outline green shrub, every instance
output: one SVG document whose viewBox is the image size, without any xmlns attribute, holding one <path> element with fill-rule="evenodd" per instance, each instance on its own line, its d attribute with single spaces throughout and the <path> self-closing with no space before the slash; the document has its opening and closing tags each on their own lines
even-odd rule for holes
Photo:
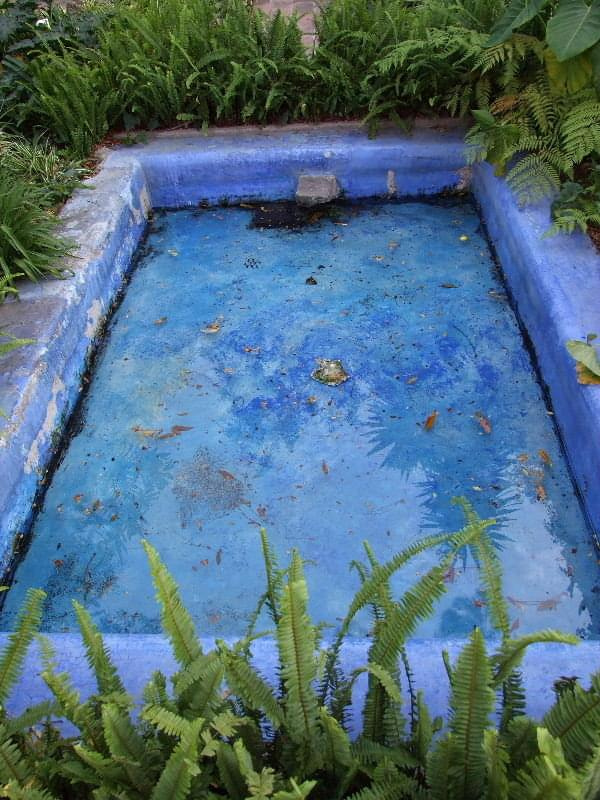
<svg viewBox="0 0 600 800">
<path fill-rule="evenodd" d="M 69 250 L 68 245 L 56 235 L 55 229 L 57 222 L 56 218 L 46 210 L 42 190 L 4 173 L 0 175 L 0 278 L 3 282 L 3 293 L 11 290 L 20 276 L 35 281 L 47 274 L 57 276 L 61 274 L 59 261 Z"/>
<path fill-rule="evenodd" d="M 136 713 L 133 699 L 126 692 L 100 634 L 84 607 L 74 604 L 88 660 L 97 680 L 97 692 L 83 702 L 67 674 L 56 672 L 53 649 L 42 639 L 43 677 L 54 698 L 12 719 L 4 706 L 41 619 L 44 594 L 31 589 L 15 632 L 0 659 L 0 777 L 2 796 L 16 800 L 57 800 L 67 798 L 102 800 L 215 800 L 221 796 L 239 800 L 299 800 L 303 799 L 400 800 L 407 797 L 437 800 L 496 800 L 546 798 L 561 800 L 595 800 L 600 790 L 600 673 L 587 691 L 571 680 L 557 688 L 557 701 L 540 726 L 524 715 L 524 697 L 517 668 L 528 646 L 536 642 L 576 643 L 576 638 L 548 631 L 511 640 L 496 554 L 486 532 L 493 520 L 481 520 L 463 500 L 467 520 L 462 531 L 418 541 L 385 564 L 378 563 L 368 545 L 366 563 L 356 565 L 363 581 L 334 642 L 322 645 L 322 628 L 311 623 L 302 558 L 294 551 L 288 569 L 280 569 L 263 531 L 267 584 L 247 636 L 234 646 L 218 640 L 215 649 L 205 653 L 173 579 L 150 544 L 145 543 L 164 628 L 179 666 L 170 682 L 157 671 L 144 691 L 142 712 Z M 405 642 L 445 590 L 444 573 L 463 547 L 475 550 L 492 617 L 503 638 L 498 650 L 490 656 L 481 632 L 476 628 L 454 666 L 445 657 L 450 685 L 449 721 L 432 720 L 406 658 Z M 338 655 L 354 615 L 370 607 L 374 625 L 366 665 L 345 675 Z M 269 613 L 279 660 L 276 681 L 268 683 L 250 659 L 256 623 L 263 608 Z M 392 575 L 425 549 L 444 544 L 447 555 L 398 600 L 393 599 L 389 582 Z M 355 685 L 362 674 L 368 683 L 362 718 L 362 732 L 354 742 L 344 728 Z M 62 736 L 54 720 L 65 718 L 77 729 L 74 737 Z M 402 683 L 408 691 L 409 713 L 403 713 Z M 495 707 L 502 711 L 497 727 L 490 719 Z"/>
<path fill-rule="evenodd" d="M 31 183 L 43 190 L 40 194 L 43 203 L 49 207 L 54 207 L 68 198 L 76 187 L 81 186 L 81 179 L 88 173 L 75 159 L 60 152 L 44 137 L 37 135 L 30 141 L 21 136 L 10 136 L 0 131 L 0 171 L 5 175 Z"/>
</svg>

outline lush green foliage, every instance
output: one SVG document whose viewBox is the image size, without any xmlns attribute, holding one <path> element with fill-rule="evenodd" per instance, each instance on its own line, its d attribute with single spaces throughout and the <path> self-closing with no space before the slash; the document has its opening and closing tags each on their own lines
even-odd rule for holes
<svg viewBox="0 0 600 800">
<path fill-rule="evenodd" d="M 4 279 L 4 291 L 10 290 L 19 276 L 24 276 L 32 280 L 37 280 L 45 274 L 60 275 L 58 266 L 60 258 L 68 252 L 68 245 L 55 236 L 56 218 L 45 208 L 43 190 L 3 172 L 0 176 L 0 278 Z"/>
<path fill-rule="evenodd" d="M 16 177 L 49 187 L 42 201 L 47 206 L 62 200 L 77 182 L 79 165 L 109 132 L 171 126 L 355 118 L 366 120 L 373 131 L 388 118 L 408 128 L 415 114 L 475 115 L 475 123 L 467 139 L 472 160 L 489 159 L 526 203 L 557 192 L 552 232 L 568 232 L 600 223 L 597 178 L 600 138 L 600 0 L 331 0 L 317 19 L 318 41 L 314 54 L 305 50 L 296 20 L 279 15 L 267 17 L 244 0 L 121 0 L 65 14 L 55 3 L 42 13 L 33 0 L 0 0 L 0 132 L 1 167 L 21 163 Z M 4 289 L 13 287 L 17 266 L 13 263 Z M 39 263 L 32 251 L 29 265 Z M 42 258 L 37 273 L 47 268 Z M 18 145 L 16 134 L 27 137 Z"/>
<path fill-rule="evenodd" d="M 212 651 L 204 651 L 174 581 L 149 543 L 144 542 L 160 608 L 162 623 L 179 666 L 170 681 L 158 671 L 147 685 L 140 710 L 125 690 L 102 637 L 85 608 L 74 604 L 89 665 L 97 680 L 97 693 L 83 701 L 67 674 L 57 672 L 52 647 L 41 638 L 45 680 L 53 698 L 13 719 L 4 707 L 40 621 L 44 595 L 32 590 L 0 663 L 0 794 L 15 800 L 86 800 L 170 800 L 232 798 L 236 800 L 300 800 L 304 798 L 379 800 L 417 798 L 436 800 L 493 800 L 539 798 L 594 800 L 600 789 L 600 674 L 594 676 L 589 690 L 570 680 L 559 687 L 556 703 L 539 726 L 524 715 L 524 698 L 518 668 L 527 647 L 536 642 L 576 643 L 576 638 L 548 631 L 511 640 L 507 625 L 499 568 L 487 531 L 494 521 L 480 519 L 463 500 L 467 524 L 458 533 L 428 537 L 381 565 L 366 545 L 366 563 L 356 564 L 362 583 L 334 642 L 322 643 L 322 626 L 315 626 L 308 616 L 308 594 L 302 559 L 294 552 L 288 569 L 280 569 L 263 531 L 267 584 L 246 638 L 232 646 L 220 640 Z M 502 637 L 498 650 L 490 655 L 481 632 L 477 629 L 453 666 L 446 656 L 450 693 L 448 722 L 431 718 L 406 656 L 405 642 L 445 590 L 444 573 L 465 546 L 476 551 L 493 618 Z M 339 655 L 352 618 L 366 609 L 372 614 L 372 642 L 365 666 L 345 675 Z M 251 659 L 251 649 L 263 608 L 269 614 L 278 654 L 277 682 L 269 683 Z M 423 551 L 442 545 L 446 555 L 397 601 L 392 595 L 389 578 Z M 361 734 L 353 741 L 346 731 L 350 706 L 358 679 L 367 682 Z M 67 719 L 77 732 L 72 736 L 61 735 L 57 720 Z M 491 722 L 494 709 L 500 710 L 500 725 Z"/>
</svg>

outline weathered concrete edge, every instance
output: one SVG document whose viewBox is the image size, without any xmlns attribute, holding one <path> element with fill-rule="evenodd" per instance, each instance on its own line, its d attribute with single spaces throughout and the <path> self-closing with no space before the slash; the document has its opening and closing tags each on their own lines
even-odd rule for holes
<svg viewBox="0 0 600 800">
<path fill-rule="evenodd" d="M 0 521 L 0 569 L 3 573 L 9 565 L 15 544 L 28 526 L 32 515 L 32 504 L 39 489 L 39 484 L 54 454 L 56 434 L 62 431 L 77 400 L 83 374 L 97 334 L 130 266 L 133 255 L 145 228 L 150 207 L 144 173 L 135 161 L 117 170 L 106 168 L 90 182 L 94 188 L 77 192 L 66 206 L 61 216 L 63 234 L 77 246 L 76 257 L 68 261 L 73 275 L 62 280 L 44 282 L 27 287 L 21 292 L 22 303 L 34 303 L 45 320 L 45 336 L 36 348 L 22 350 L 22 380 L 19 386 L 21 395 L 0 440 L 0 508 L 3 512 Z"/>
<path fill-rule="evenodd" d="M 544 237 L 551 224 L 549 203 L 521 208 L 504 180 L 496 177 L 488 164 L 480 164 L 473 169 L 472 190 L 482 212 L 489 234 L 502 266 L 519 314 L 532 341 L 543 380 L 549 392 L 570 465 L 582 496 L 593 530 L 600 536 L 600 387 L 583 386 L 577 383 L 573 360 L 565 348 L 567 339 L 581 339 L 591 332 L 600 333 L 600 257 L 587 237 L 583 235 Z"/>
<path fill-rule="evenodd" d="M 589 685 L 589 677 L 600 669 L 600 641 L 587 641 L 575 646 L 556 644 L 537 644 L 528 649 L 523 664 L 528 714 L 540 720 L 554 701 L 553 682 L 563 676 L 578 676 L 584 686 Z M 139 701 L 144 687 L 157 669 L 169 677 L 178 670 L 169 642 L 161 635 L 131 635 L 105 635 L 104 639 L 127 690 Z M 416 640 L 407 643 L 407 651 L 417 689 L 423 689 L 430 710 L 434 716 L 448 716 L 449 684 L 442 658 L 442 650 L 447 650 L 453 663 L 466 643 L 463 639 Z M 67 672 L 84 699 L 97 691 L 80 638 L 75 634 L 55 634 L 47 637 L 55 647 L 58 670 Z M 20 682 L 7 703 L 8 712 L 17 714 L 34 704 L 50 697 L 50 692 L 40 676 L 41 662 L 38 645 L 34 644 L 28 653 Z M 275 685 L 278 679 L 276 643 L 270 639 L 258 639 L 253 644 L 254 662 L 264 676 Z M 346 673 L 364 665 L 370 644 L 369 639 L 356 639 L 345 642 L 340 659 Z M 353 733 L 358 733 L 365 691 L 365 681 L 358 680 L 354 694 L 351 725 Z M 201 639 L 206 652 L 214 647 L 214 639 Z M 7 642 L 7 634 L 0 634 L 0 648 Z M 493 652 L 493 643 L 488 643 L 488 652 Z"/>
<path fill-rule="evenodd" d="M 335 175 L 346 198 L 431 195 L 467 187 L 469 171 L 465 166 L 463 131 L 450 129 L 438 131 L 420 130 L 409 136 L 386 130 L 375 140 L 369 139 L 361 126 L 341 128 L 327 127 L 301 131 L 240 132 L 223 136 L 217 133 L 180 135 L 174 138 L 160 137 L 143 144 L 111 152 L 105 163 L 114 168 L 135 158 L 144 167 L 154 208 L 179 208 L 208 203 L 294 199 L 300 174 L 324 174 Z"/>
</svg>

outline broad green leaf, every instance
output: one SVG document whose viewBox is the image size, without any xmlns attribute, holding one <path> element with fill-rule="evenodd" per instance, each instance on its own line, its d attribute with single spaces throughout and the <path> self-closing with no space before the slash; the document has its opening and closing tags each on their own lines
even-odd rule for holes
<svg viewBox="0 0 600 800">
<path fill-rule="evenodd" d="M 534 18 L 547 4 L 549 0 L 512 0 L 509 6 L 501 17 L 494 26 L 491 32 L 490 37 L 485 44 L 486 47 L 491 47 L 499 44 L 505 41 L 514 31 Z"/>
<path fill-rule="evenodd" d="M 573 94 L 591 84 L 594 70 L 590 57 L 585 53 L 564 61 L 560 61 L 551 49 L 547 48 L 544 54 L 546 68 L 552 85 L 555 90 L 563 94 Z"/>
<path fill-rule="evenodd" d="M 583 0 L 561 0 L 553 17 L 548 21 L 546 35 L 547 43 L 561 62 L 574 57 L 596 44 L 600 39 L 600 0 L 593 0 L 590 5 Z"/>
<path fill-rule="evenodd" d="M 586 342 L 578 340 L 569 340 L 566 344 L 567 350 L 576 361 L 581 364 L 594 375 L 600 377 L 600 360 L 594 347 Z"/>
</svg>

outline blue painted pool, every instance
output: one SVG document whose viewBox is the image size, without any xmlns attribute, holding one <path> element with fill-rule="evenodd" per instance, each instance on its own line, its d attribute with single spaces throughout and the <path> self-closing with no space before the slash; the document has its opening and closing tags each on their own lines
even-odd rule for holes
<svg viewBox="0 0 600 800">
<path fill-rule="evenodd" d="M 595 638 L 600 631 L 598 557 L 573 487 L 543 395 L 475 211 L 467 200 L 436 203 L 369 203 L 301 214 L 286 205 L 157 213 L 124 299 L 114 316 L 74 430 L 36 521 L 30 549 L 18 568 L 2 613 L 4 629 L 10 626 L 28 586 L 41 586 L 49 593 L 43 628 L 49 631 L 73 630 L 72 597 L 86 603 L 105 632 L 158 632 L 158 614 L 140 540 L 144 536 L 156 545 L 174 574 L 203 635 L 241 635 L 264 585 L 259 530 L 264 525 L 283 562 L 295 546 L 307 557 L 314 618 L 336 625 L 359 582 L 348 562 L 363 555 L 361 542 L 367 538 L 382 561 L 423 534 L 460 528 L 463 519 L 451 498 L 464 494 L 482 516 L 498 518 L 493 534 L 505 568 L 505 586 L 515 632 L 553 626 Z M 475 624 L 487 627 L 486 611 L 473 560 L 466 553 L 447 574 L 448 591 L 435 617 L 419 630 L 420 636 L 462 636 Z M 340 360 L 350 378 L 333 387 L 313 379 L 320 359 Z M 408 587 L 439 555 L 430 552 L 395 579 L 398 590 Z M 369 619 L 358 620 L 354 633 L 366 633 Z"/>
</svg>

